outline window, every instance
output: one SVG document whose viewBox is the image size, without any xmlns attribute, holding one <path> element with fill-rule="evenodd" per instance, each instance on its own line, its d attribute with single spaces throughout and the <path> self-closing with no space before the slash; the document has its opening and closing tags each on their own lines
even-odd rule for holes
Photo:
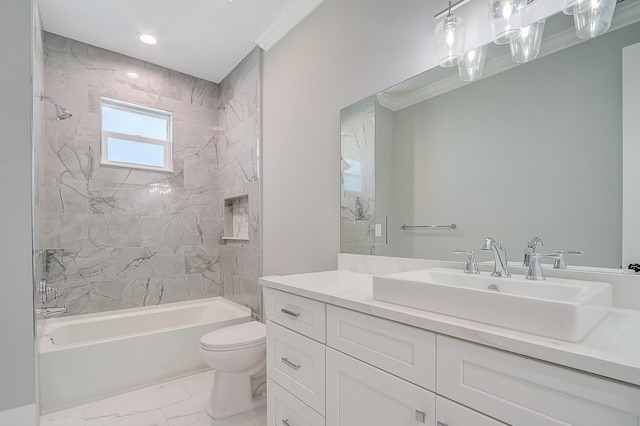
<svg viewBox="0 0 640 426">
<path fill-rule="evenodd" d="M 101 156 L 100 163 L 104 165 L 116 166 L 169 172 L 173 171 L 172 156 L 172 112 L 166 111 L 103 97 L 101 101 L 102 134 L 101 143 Z"/>
</svg>

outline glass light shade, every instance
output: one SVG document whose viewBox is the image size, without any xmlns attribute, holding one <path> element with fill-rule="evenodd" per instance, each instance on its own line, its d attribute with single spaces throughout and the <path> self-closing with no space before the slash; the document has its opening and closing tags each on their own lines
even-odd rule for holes
<svg viewBox="0 0 640 426">
<path fill-rule="evenodd" d="M 459 75 L 461 80 L 466 81 L 473 81 L 477 80 L 482 76 L 486 55 L 487 46 L 483 44 L 483 46 L 467 52 L 462 55 L 458 64 Z"/>
<path fill-rule="evenodd" d="M 440 66 L 448 67 L 457 65 L 459 59 L 463 52 L 464 48 L 465 34 L 464 21 L 462 17 L 449 14 L 437 24 L 434 33 L 436 41 Z"/>
<path fill-rule="evenodd" d="M 577 37 L 581 39 L 588 39 L 599 36 L 608 30 L 611 24 L 616 4 L 616 0 L 590 0 L 583 5 L 583 7 L 577 9 L 574 15 L 574 21 Z"/>
<path fill-rule="evenodd" d="M 524 15 L 527 4 L 527 0 L 488 0 L 489 8 L 489 18 L 492 24 L 494 37 L 494 43 L 499 44 L 507 44 L 513 38 L 519 37 L 521 29 L 523 25 Z"/>
<path fill-rule="evenodd" d="M 520 37 L 510 40 L 509 44 L 512 60 L 517 63 L 523 63 L 534 59 L 539 55 L 545 23 L 545 19 L 539 21 L 521 29 Z"/>
<path fill-rule="evenodd" d="M 563 0 L 563 13 L 567 15 L 573 15 L 579 11 L 586 4 L 591 2 L 591 0 Z"/>
</svg>

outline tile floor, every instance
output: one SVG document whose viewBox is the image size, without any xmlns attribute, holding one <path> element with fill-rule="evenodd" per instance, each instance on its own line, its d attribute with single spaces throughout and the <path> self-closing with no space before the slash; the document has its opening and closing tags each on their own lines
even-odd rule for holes
<svg viewBox="0 0 640 426">
<path fill-rule="evenodd" d="M 266 405 L 244 413 L 221 420 L 213 420 L 204 412 L 204 406 L 208 400 L 214 375 L 213 371 L 207 371 L 146 388 L 122 394 L 76 407 L 48 414 L 41 417 L 39 426 L 204 426 L 266 426 Z"/>
</svg>

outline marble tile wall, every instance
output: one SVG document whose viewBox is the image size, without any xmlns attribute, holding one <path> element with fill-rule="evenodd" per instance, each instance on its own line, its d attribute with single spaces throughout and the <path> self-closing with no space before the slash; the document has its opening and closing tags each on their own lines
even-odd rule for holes
<svg viewBox="0 0 640 426">
<path fill-rule="evenodd" d="M 375 254 L 374 236 L 375 216 L 375 112 L 376 102 L 375 97 L 370 97 L 341 110 L 341 208 L 340 225 L 341 245 L 340 249 L 342 253 L 365 254 Z"/>
<path fill-rule="evenodd" d="M 220 84 L 220 106 L 218 114 L 220 126 L 220 188 L 224 199 L 235 198 L 242 195 L 248 195 L 248 213 L 249 241 L 227 240 L 220 246 L 220 257 L 224 297 L 238 303 L 251 307 L 255 313 L 261 312 L 261 294 L 257 280 L 262 274 L 261 253 L 261 222 L 260 159 L 262 122 L 261 103 L 261 49 L 255 48 Z"/>
<path fill-rule="evenodd" d="M 75 115 L 69 120 L 55 122 L 53 108 L 46 108 L 43 144 L 43 175 L 36 180 L 36 217 L 42 224 L 36 235 L 36 258 L 41 259 L 37 274 L 46 277 L 49 285 L 58 288 L 57 306 L 67 305 L 71 314 L 103 311 L 222 295 L 242 304 L 259 310 L 257 282 L 260 271 L 259 197 L 260 89 L 260 52 L 257 48 L 219 85 L 53 34 L 44 33 L 44 77 L 46 92 Z M 172 111 L 174 119 L 174 173 L 166 173 L 100 166 L 100 96 L 113 98 Z M 247 244 L 221 244 L 221 225 L 223 197 L 241 193 L 249 194 L 251 238 Z"/>
</svg>

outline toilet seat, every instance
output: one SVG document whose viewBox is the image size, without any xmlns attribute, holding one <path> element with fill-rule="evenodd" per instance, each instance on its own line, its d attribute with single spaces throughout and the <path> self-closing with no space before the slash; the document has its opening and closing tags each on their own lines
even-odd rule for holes
<svg viewBox="0 0 640 426">
<path fill-rule="evenodd" d="M 238 350 L 258 346 L 266 343 L 266 326 L 258 321 L 250 321 L 245 323 L 222 328 L 205 334 L 201 339 L 201 349 L 208 351 L 227 351 Z"/>
</svg>

